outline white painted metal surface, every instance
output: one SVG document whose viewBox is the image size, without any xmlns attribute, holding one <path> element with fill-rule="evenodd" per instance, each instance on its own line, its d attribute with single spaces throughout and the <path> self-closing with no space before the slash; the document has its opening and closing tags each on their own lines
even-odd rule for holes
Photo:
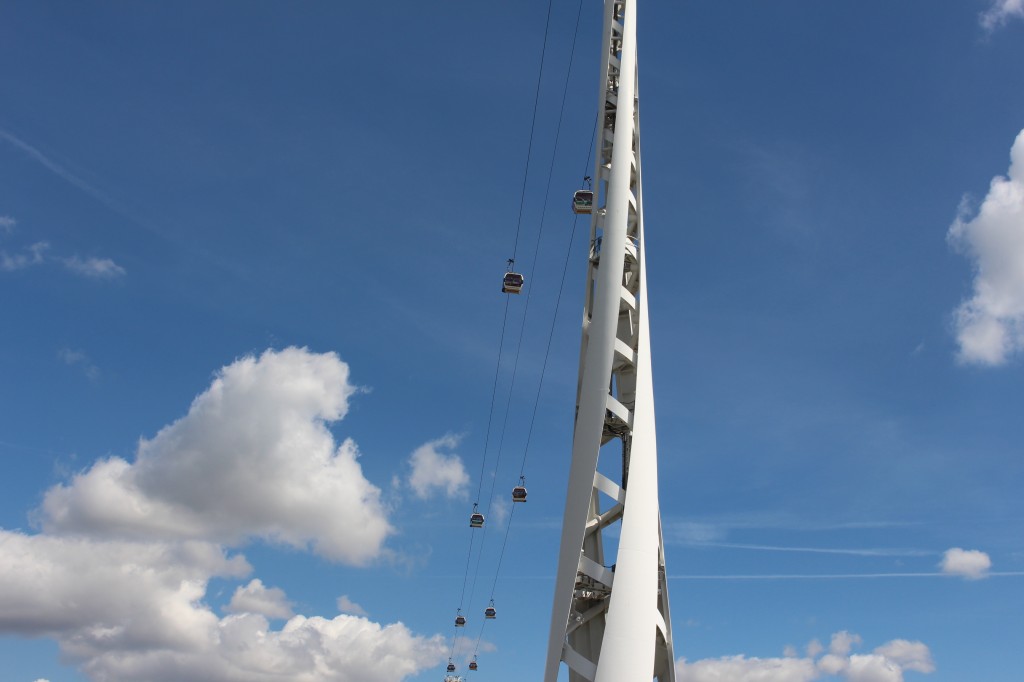
<svg viewBox="0 0 1024 682">
<path fill-rule="evenodd" d="M 545 670 L 545 682 L 557 682 L 561 662 L 567 664 L 570 682 L 626 682 L 633 680 L 675 681 L 672 640 L 657 487 L 657 458 L 641 199 L 636 52 L 635 0 L 606 0 L 596 167 L 594 176 L 597 180 L 591 226 L 591 249 L 587 280 L 574 439 Z M 617 535 L 607 530 L 620 522 Z"/>
</svg>

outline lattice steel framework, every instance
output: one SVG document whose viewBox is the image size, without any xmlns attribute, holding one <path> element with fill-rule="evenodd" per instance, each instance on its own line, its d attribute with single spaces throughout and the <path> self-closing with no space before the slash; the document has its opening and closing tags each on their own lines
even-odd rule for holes
<svg viewBox="0 0 1024 682">
<path fill-rule="evenodd" d="M 544 682 L 556 682 L 562 661 L 567 665 L 570 682 L 675 681 L 673 646 L 658 497 L 657 457 L 646 285 L 636 54 L 636 0 L 605 0 L 595 183 L 572 458 L 552 613 Z"/>
</svg>

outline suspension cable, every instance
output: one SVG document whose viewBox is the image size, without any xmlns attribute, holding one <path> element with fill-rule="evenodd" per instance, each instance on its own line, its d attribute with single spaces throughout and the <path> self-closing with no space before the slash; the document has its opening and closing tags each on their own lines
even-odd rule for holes
<svg viewBox="0 0 1024 682">
<path fill-rule="evenodd" d="M 510 264 L 514 261 L 517 252 L 520 233 L 535 130 L 549 32 L 550 28 L 553 0 L 549 0 L 544 32 L 527 152 L 512 257 Z M 482 491 L 483 479 L 486 469 L 487 452 L 494 413 L 494 407 L 500 371 L 509 304 L 509 300 L 506 295 L 506 303 L 504 311 L 490 408 L 484 448 L 481 460 L 481 472 L 478 484 L 477 499 L 474 509 L 476 513 Z M 459 614 L 464 604 L 466 583 L 469 575 L 469 565 L 472 557 L 474 534 L 472 528 L 465 575 L 460 599 Z M 452 640 L 451 656 L 454 657 L 458 634 L 458 624 Z M 478 552 L 482 556 L 486 528 L 485 526 Z M 473 590 L 475 590 L 476 577 L 479 570 L 479 557 L 474 573 Z M 497 476 L 497 463 L 494 470 Z M 488 513 L 491 506 L 488 502 Z"/>
<path fill-rule="evenodd" d="M 529 138 L 521 192 L 521 196 L 512 258 L 514 261 L 517 250 L 525 201 L 527 182 L 532 151 L 532 146 L 535 132 L 545 58 L 553 4 L 553 0 L 549 0 L 540 60 Z"/>
<path fill-rule="evenodd" d="M 494 411 L 494 408 L 500 372 L 501 361 L 504 341 L 510 297 L 506 295 L 506 299 L 505 304 L 498 350 L 498 356 L 494 380 L 492 388 L 492 394 L 485 437 L 485 441 L 481 461 L 481 469 L 475 503 L 479 503 L 482 490 L 490 434 Z"/>
<path fill-rule="evenodd" d="M 535 267 L 542 237 L 561 131 L 582 11 L 583 2 L 580 0 L 563 90 L 551 159 L 541 213 L 541 223 L 535 248 L 532 268 Z M 573 243 L 578 223 L 578 214 L 574 219 L 565 257 L 557 296 L 532 414 L 520 472 L 521 478 L 525 469 L 526 456 L 536 416 L 541 390 L 551 348 L 555 325 L 562 295 Z M 491 509 L 510 408 L 529 306 L 531 291 L 528 290 L 525 309 L 520 331 L 513 371 L 495 465 L 495 475 L 492 481 L 487 507 L 488 514 Z M 490 601 L 493 602 L 516 506 L 513 502 L 507 521 L 490 594 Z M 482 622 L 473 655 L 477 654 L 487 619 Z M 585 168 L 589 168 L 593 151 L 593 140 L 588 148 L 588 155 Z M 483 550 L 484 535 L 478 557 L 476 573 L 478 573 Z M 474 591 L 477 578 L 475 574 L 470 602 Z"/>
</svg>

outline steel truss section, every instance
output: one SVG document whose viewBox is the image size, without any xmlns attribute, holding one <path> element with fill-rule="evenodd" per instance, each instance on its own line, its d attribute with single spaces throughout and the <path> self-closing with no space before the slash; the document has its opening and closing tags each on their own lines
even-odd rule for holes
<svg viewBox="0 0 1024 682">
<path fill-rule="evenodd" d="M 675 682 L 674 658 L 657 486 L 657 462 L 643 232 L 636 55 L 636 0 L 605 0 L 604 33 L 594 192 L 573 447 L 552 613 L 544 682 L 557 682 L 561 662 L 567 665 L 570 682 L 624 682 L 657 679 L 661 682 Z M 618 482 L 609 477 L 607 464 L 612 452 L 621 454 L 621 468 L 616 467 Z"/>
</svg>

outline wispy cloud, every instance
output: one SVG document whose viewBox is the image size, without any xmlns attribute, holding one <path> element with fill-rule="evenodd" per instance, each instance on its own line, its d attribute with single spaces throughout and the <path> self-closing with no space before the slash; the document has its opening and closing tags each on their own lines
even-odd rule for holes
<svg viewBox="0 0 1024 682">
<path fill-rule="evenodd" d="M 126 207 L 61 164 L 53 160 L 38 149 L 6 130 L 0 128 L 0 140 L 4 140 L 59 177 L 88 194 L 114 211 L 138 223 L 138 220 Z"/>
<path fill-rule="evenodd" d="M 979 22 L 987 31 L 991 32 L 1004 25 L 1014 18 L 1024 18 L 1024 0 L 994 0 L 992 6 L 979 16 Z"/>
<path fill-rule="evenodd" d="M 818 580 L 849 580 L 872 579 L 909 578 L 946 578 L 950 574 L 945 572 L 881 572 L 877 573 L 814 574 L 756 574 L 692 575 L 680 574 L 667 576 L 669 580 L 746 581 Z M 987 577 L 1024 577 L 1024 571 L 987 572 Z"/>
<path fill-rule="evenodd" d="M 351 600 L 347 595 L 343 595 L 338 598 L 336 603 L 339 613 L 366 617 L 370 614 L 360 605 Z"/>
<path fill-rule="evenodd" d="M 0 141 L 6 142 L 60 178 L 82 191 L 134 225 L 184 249 L 188 249 L 192 254 L 241 279 L 249 279 L 244 270 L 236 265 L 218 258 L 204 250 L 196 249 L 180 236 L 180 230 L 168 229 L 162 225 L 160 220 L 152 220 L 145 212 L 132 207 L 130 203 L 120 200 L 86 180 L 79 174 L 69 169 L 67 163 L 59 163 L 36 147 L 8 131 L 0 128 Z"/>
<path fill-rule="evenodd" d="M 713 542 L 693 542 L 691 546 L 763 551 L 828 554 L 862 556 L 898 557 L 927 556 L 935 553 L 929 551 L 913 549 L 865 548 L 833 548 L 765 545 L 753 544 Z"/>
<path fill-rule="evenodd" d="M 0 250 L 0 271 L 11 272 L 23 270 L 49 262 L 56 262 L 72 273 L 86 277 L 97 279 L 115 279 L 126 274 L 126 270 L 111 259 L 92 257 L 82 258 L 76 254 L 68 257 L 58 256 L 47 256 L 50 246 L 49 242 L 40 241 L 23 248 L 20 252 L 10 253 L 4 250 Z"/>
<path fill-rule="evenodd" d="M 37 242 L 24 249 L 21 253 L 17 253 L 13 255 L 9 254 L 5 251 L 0 251 L 0 270 L 10 272 L 24 269 L 44 263 L 44 254 L 49 248 L 48 242 Z"/>
<path fill-rule="evenodd" d="M 125 269 L 115 263 L 112 259 L 91 257 L 83 259 L 75 255 L 70 257 L 60 259 L 66 268 L 74 273 L 89 277 L 104 279 L 112 279 L 125 275 Z"/>
<path fill-rule="evenodd" d="M 805 239 L 815 230 L 814 222 L 808 214 L 811 196 L 811 179 L 814 173 L 812 160 L 798 148 L 792 145 L 772 148 L 751 144 L 742 149 L 755 196 L 761 198 L 764 210 L 762 215 L 772 222 L 782 233 L 798 239 Z"/>
<path fill-rule="evenodd" d="M 100 375 L 99 369 L 83 351 L 66 348 L 62 348 L 57 352 L 57 357 L 67 365 L 81 368 L 86 377 L 94 381 L 98 379 Z"/>
<path fill-rule="evenodd" d="M 83 258 L 76 254 L 69 256 L 47 256 L 46 252 L 50 249 L 50 243 L 46 241 L 38 241 L 12 254 L 5 250 L 0 250 L 0 271 L 12 272 L 29 268 L 48 261 L 60 263 L 68 270 L 76 274 L 97 279 L 112 279 L 126 275 L 125 269 L 109 258 L 87 257 Z M 0 216 L 0 234 L 10 234 L 18 222 L 9 216 Z"/>
<path fill-rule="evenodd" d="M 722 542 L 735 530 L 778 530 L 803 532 L 848 531 L 910 527 L 918 524 L 910 522 L 881 520 L 873 521 L 854 521 L 848 522 L 810 521 L 786 514 L 752 514 L 748 516 L 729 517 L 706 520 L 686 521 L 666 519 L 663 524 L 666 542 L 681 544 L 704 544 Z"/>
</svg>

